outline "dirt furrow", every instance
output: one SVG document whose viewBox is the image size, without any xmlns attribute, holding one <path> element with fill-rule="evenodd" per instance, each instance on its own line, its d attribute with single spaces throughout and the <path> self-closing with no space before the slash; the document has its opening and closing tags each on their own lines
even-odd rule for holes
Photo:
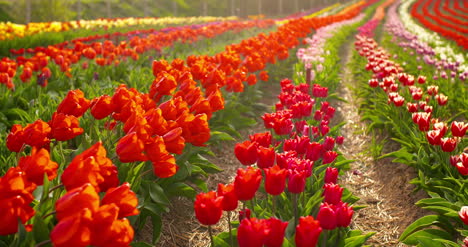
<svg viewBox="0 0 468 247">
<path fill-rule="evenodd" d="M 394 163 L 388 158 L 376 160 L 372 156 L 373 145 L 377 145 L 370 134 L 366 134 L 366 123 L 361 121 L 358 111 L 359 100 L 353 95 L 353 89 L 357 86 L 353 80 L 353 75 L 350 68 L 346 64 L 350 61 L 352 56 L 353 42 L 349 42 L 343 50 L 342 54 L 344 70 L 341 75 L 342 81 L 342 87 L 338 90 L 339 96 L 346 100 L 346 102 L 337 102 L 337 112 L 341 121 L 345 121 L 346 125 L 341 130 L 346 142 L 339 148 L 346 158 L 356 160 L 352 165 L 352 169 L 340 177 L 342 186 L 347 188 L 360 198 L 356 205 L 365 205 L 365 208 L 355 212 L 351 228 L 361 230 L 365 232 L 377 232 L 366 244 L 373 246 L 406 246 L 398 242 L 399 237 L 406 227 L 419 217 L 423 216 L 423 211 L 413 204 L 424 196 L 423 192 L 413 193 L 415 187 L 408 182 L 416 175 L 414 169 L 403 164 Z M 389 142 L 384 147 L 383 152 L 394 151 L 398 146 Z M 384 140 L 387 136 L 376 136 L 377 140 Z"/>
</svg>

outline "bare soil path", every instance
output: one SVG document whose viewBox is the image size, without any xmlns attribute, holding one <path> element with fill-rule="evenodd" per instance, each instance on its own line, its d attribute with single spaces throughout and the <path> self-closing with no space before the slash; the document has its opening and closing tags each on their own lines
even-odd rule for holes
<svg viewBox="0 0 468 247">
<path fill-rule="evenodd" d="M 413 204 L 424 197 L 424 192 L 413 193 L 415 186 L 408 184 L 410 180 L 416 176 L 414 169 L 403 164 L 392 163 L 390 158 L 374 160 L 371 153 L 372 137 L 366 133 L 366 123 L 361 122 L 358 110 L 358 100 L 353 94 L 353 90 L 356 86 L 353 80 L 353 76 L 349 66 L 345 66 L 341 75 L 342 85 L 338 92 L 340 97 L 344 98 L 347 102 L 337 102 L 337 112 L 341 121 L 345 121 L 346 125 L 341 130 L 346 142 L 339 148 L 346 158 L 357 160 L 351 164 L 352 168 L 344 176 L 340 176 L 342 186 L 347 188 L 361 199 L 356 204 L 368 206 L 356 212 L 352 222 L 351 228 L 361 230 L 365 232 L 377 232 L 365 243 L 373 246 L 406 246 L 397 242 L 400 235 L 408 225 L 418 218 L 424 215 L 421 209 Z M 343 47 L 342 57 L 343 66 L 351 60 L 354 40 Z M 383 152 L 395 151 L 396 145 L 389 141 L 390 145 L 385 145 Z M 386 136 L 377 136 L 381 140 L 387 138 Z"/>
</svg>

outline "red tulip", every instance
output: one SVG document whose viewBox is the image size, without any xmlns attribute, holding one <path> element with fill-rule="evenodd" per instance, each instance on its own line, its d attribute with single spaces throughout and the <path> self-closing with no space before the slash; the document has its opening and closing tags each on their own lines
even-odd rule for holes
<svg viewBox="0 0 468 247">
<path fill-rule="evenodd" d="M 468 123 L 453 121 L 451 125 L 451 131 L 453 136 L 459 137 L 463 137 L 466 133 L 468 129 Z"/>
<path fill-rule="evenodd" d="M 312 161 L 315 161 L 319 159 L 322 155 L 323 151 L 322 144 L 321 144 L 317 142 L 311 142 L 307 147 L 306 154 L 306 158 Z"/>
<path fill-rule="evenodd" d="M 284 191 L 286 183 L 286 178 L 288 175 L 288 171 L 285 169 L 281 169 L 278 165 L 272 166 L 274 167 L 264 169 L 266 177 L 265 180 L 265 189 L 268 194 L 274 195 L 278 195 L 282 193 Z"/>
<path fill-rule="evenodd" d="M 324 183 L 326 184 L 330 183 L 332 184 L 336 184 L 339 172 L 337 168 L 329 167 L 326 170 L 325 174 Z"/>
<path fill-rule="evenodd" d="M 38 185 L 42 185 L 44 181 L 44 175 L 47 175 L 48 180 L 50 181 L 56 177 L 57 175 L 58 164 L 50 160 L 50 153 L 45 149 L 40 149 L 38 152 L 38 148 L 33 147 L 30 156 L 21 157 L 18 165 L 25 173 L 29 181 L 30 181 Z"/>
<path fill-rule="evenodd" d="M 259 146 L 268 147 L 271 145 L 272 141 L 272 136 L 270 132 L 264 132 L 262 133 L 257 133 L 253 135 L 249 135 L 249 137 L 252 142 L 256 142 Z"/>
<path fill-rule="evenodd" d="M 102 205 L 114 203 L 119 209 L 118 218 L 120 218 L 139 214 L 139 210 L 137 208 L 138 204 L 138 200 L 135 193 L 130 190 L 130 183 L 126 182 L 116 188 L 112 188 L 108 190 L 102 199 Z"/>
<path fill-rule="evenodd" d="M 453 138 L 442 138 L 441 141 L 441 145 L 442 151 L 446 152 L 450 152 L 454 151 L 457 145 L 457 139 L 452 137 Z"/>
<path fill-rule="evenodd" d="M 94 118 L 99 120 L 104 118 L 108 116 L 116 110 L 116 105 L 112 103 L 112 97 L 111 97 L 107 95 L 103 95 L 101 96 L 96 98 L 91 101 L 90 106 L 91 104 L 90 111 L 91 113 Z"/>
<path fill-rule="evenodd" d="M 239 247 L 262 247 L 264 244 L 266 239 L 270 232 L 267 221 L 263 219 L 260 220 L 255 218 L 246 219 L 248 218 L 242 220 L 238 228 L 237 236 Z"/>
<path fill-rule="evenodd" d="M 232 211 L 236 209 L 238 205 L 238 199 L 236 193 L 235 194 L 234 184 L 222 185 L 224 184 L 218 184 L 218 188 L 217 192 L 219 196 L 223 197 L 222 208 L 225 211 Z"/>
<path fill-rule="evenodd" d="M 75 89 L 77 90 L 73 90 L 69 91 L 67 95 L 59 105 L 57 108 L 57 113 L 62 113 L 68 115 L 72 115 L 76 117 L 79 117 L 83 115 L 89 107 L 90 105 L 90 101 L 85 98 L 83 92 L 79 89 Z"/>
<path fill-rule="evenodd" d="M 50 235 L 51 240 L 54 246 L 59 247 L 83 247 L 88 246 L 91 242 L 91 231 L 90 229 L 92 225 L 92 211 L 88 208 L 79 208 L 77 212 L 72 216 L 65 218 L 58 223 L 51 232 Z"/>
<path fill-rule="evenodd" d="M 288 224 L 288 222 L 284 222 L 278 219 L 274 218 L 271 218 L 267 220 L 266 219 L 269 231 L 264 244 L 267 247 L 281 247 L 284 241 L 284 237 L 286 228 Z"/>
<path fill-rule="evenodd" d="M 55 204 L 56 216 L 59 221 L 68 217 L 72 217 L 81 214 L 81 210 L 86 208 L 93 212 L 97 211 L 99 207 L 100 201 L 99 196 L 95 189 L 91 184 L 88 183 L 76 188 L 69 191 L 64 195 L 60 198 L 59 198 Z"/>
<path fill-rule="evenodd" d="M 343 203 L 343 204 L 337 206 L 336 210 L 337 220 L 337 226 L 340 227 L 348 227 L 351 221 L 354 212 L 352 207 L 349 207 L 347 203 Z"/>
<path fill-rule="evenodd" d="M 0 235 L 8 235 L 16 233 L 18 230 L 18 226 L 19 222 L 25 224 L 29 219 L 33 217 L 35 212 L 31 205 L 33 198 L 32 192 L 37 186 L 28 180 L 25 173 L 19 167 L 10 167 L 3 177 L 0 177 L 0 216 L 2 220 L 2 224 L 0 224 Z"/>
<path fill-rule="evenodd" d="M 320 222 L 316 220 L 311 216 L 306 216 L 308 217 L 300 217 L 299 221 L 299 225 L 296 228 L 295 242 L 297 247 L 305 247 L 316 246 L 317 243 L 320 235 L 322 231 L 322 229 L 320 226 Z"/>
<path fill-rule="evenodd" d="M 134 235 L 134 231 L 127 218 L 119 219 L 119 209 L 117 205 L 113 204 L 107 204 L 101 206 L 93 215 L 93 222 L 90 224 L 92 233 L 91 236 L 91 241 L 90 245 L 95 246 L 105 247 L 120 246 L 129 246 L 133 239 Z"/>
<path fill-rule="evenodd" d="M 336 206 L 325 202 L 320 205 L 320 208 L 317 216 L 317 220 L 320 222 L 320 226 L 324 229 L 328 230 L 332 230 L 336 228 L 337 226 L 337 215 L 335 211 L 336 210 Z"/>
<path fill-rule="evenodd" d="M 467 153 L 463 153 L 458 156 L 457 162 L 455 165 L 455 166 L 461 175 L 466 176 L 468 176 L 468 155 Z"/>
<path fill-rule="evenodd" d="M 468 225 L 468 206 L 463 206 L 460 210 L 458 214 L 459 214 L 460 219 L 462 220 L 465 225 Z"/>
<path fill-rule="evenodd" d="M 329 184 L 325 184 L 323 188 L 324 190 L 323 194 L 324 198 L 324 202 L 326 202 L 330 204 L 338 205 L 341 201 L 342 194 L 343 192 L 343 188 L 342 188 L 337 184 L 327 183 Z"/>
<path fill-rule="evenodd" d="M 327 136 L 326 136 L 324 141 L 322 145 L 324 151 L 329 151 L 333 150 L 335 143 L 335 139 L 333 137 Z"/>
<path fill-rule="evenodd" d="M 222 215 L 222 207 L 223 197 L 218 197 L 214 191 L 211 191 L 207 193 L 201 193 L 197 195 L 195 200 L 194 207 L 196 217 L 201 224 L 208 225 L 213 225 L 217 223 L 220 219 Z"/>
<path fill-rule="evenodd" d="M 338 155 L 338 153 L 334 151 L 328 151 L 323 154 L 323 162 L 321 163 L 326 164 L 332 163 L 335 160 Z"/>
<path fill-rule="evenodd" d="M 237 143 L 235 146 L 234 152 L 238 160 L 244 165 L 250 165 L 256 163 L 258 158 L 257 151 L 257 147 L 255 142 L 253 142 L 246 140 L 248 141 L 246 141 L 242 143 Z"/>
<path fill-rule="evenodd" d="M 249 166 L 245 169 L 240 168 L 237 170 L 237 174 L 235 178 L 234 185 L 235 191 L 238 199 L 244 201 L 251 200 L 254 196 L 260 185 L 262 179 L 262 175 L 260 169 L 254 168 Z"/>
<path fill-rule="evenodd" d="M 257 166 L 260 168 L 268 168 L 273 166 L 275 161 L 275 157 L 276 155 L 275 150 L 273 147 L 269 148 L 258 146 L 257 149 L 257 158 L 258 156 Z"/>
<path fill-rule="evenodd" d="M 52 118 L 49 122 L 51 129 L 51 138 L 55 139 L 59 141 L 66 141 L 72 139 L 77 136 L 82 134 L 84 132 L 83 128 L 79 127 L 79 121 L 75 116 L 71 115 L 67 115 L 60 113 L 54 112 Z"/>
<path fill-rule="evenodd" d="M 431 130 L 427 132 L 426 135 L 428 142 L 432 145 L 439 145 L 441 144 L 441 140 L 443 136 L 440 130 Z"/>
<path fill-rule="evenodd" d="M 307 175 L 305 171 L 302 171 L 292 170 L 289 175 L 288 182 L 288 191 L 295 194 L 298 194 L 304 191 L 305 188 Z"/>
</svg>

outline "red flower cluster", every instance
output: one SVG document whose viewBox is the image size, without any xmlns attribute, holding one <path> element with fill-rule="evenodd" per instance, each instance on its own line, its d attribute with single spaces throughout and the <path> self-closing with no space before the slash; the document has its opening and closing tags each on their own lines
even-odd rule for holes
<svg viewBox="0 0 468 247">
<path fill-rule="evenodd" d="M 373 77 L 369 82 L 370 87 L 379 87 L 387 93 L 389 103 L 393 103 L 397 107 L 402 106 L 405 101 L 414 101 L 406 104 L 408 112 L 412 114 L 412 119 L 420 131 L 425 132 L 429 144 L 441 147 L 442 151 L 447 152 L 452 152 L 456 150 L 460 139 L 464 137 L 468 128 L 468 123 L 453 121 L 451 124 L 451 137 L 448 131 L 447 124 L 437 118 L 433 117 L 434 108 L 446 106 L 448 100 L 447 96 L 439 92 L 439 87 L 432 85 L 427 85 L 426 78 L 421 75 L 417 77 L 403 72 L 403 70 L 400 66 L 389 59 L 389 55 L 381 48 L 377 44 L 372 38 L 363 37 L 358 35 L 356 38 L 355 46 L 360 55 L 366 57 L 368 61 L 366 68 L 374 73 Z M 401 95 L 407 92 L 398 93 L 406 88 L 407 87 L 411 99 L 406 99 Z M 426 90 L 415 85 L 415 81 L 422 86 L 426 86 Z M 462 166 L 460 166 L 459 173 L 464 174 Z"/>
<path fill-rule="evenodd" d="M 120 61 L 130 59 L 137 60 L 140 54 L 152 50 L 158 51 L 165 47 L 170 47 L 177 41 L 181 40 L 184 42 L 193 42 L 203 37 L 210 38 L 228 31 L 238 31 L 249 28 L 256 27 L 265 27 L 273 25 L 275 21 L 269 20 L 253 20 L 251 21 L 241 21 L 214 23 L 208 25 L 201 28 L 196 28 L 189 25 L 172 29 L 167 32 L 157 32 L 153 29 L 147 30 L 132 31 L 127 33 L 121 34 L 85 37 L 46 47 L 37 47 L 33 49 L 21 49 L 13 52 L 19 55 L 26 52 L 34 54 L 29 58 L 18 56 L 15 61 L 6 57 L 1 59 L 0 64 L 0 84 L 6 84 L 7 87 L 13 89 L 14 87 L 13 79 L 17 72 L 21 73 L 20 78 L 23 82 L 29 81 L 35 72 L 37 75 L 37 83 L 44 87 L 47 85 L 47 80 L 51 77 L 51 73 L 48 67 L 50 60 L 59 66 L 62 72 L 71 78 L 71 65 L 79 62 L 83 57 L 94 61 L 101 66 L 118 65 Z M 112 41 L 114 36 L 133 37 L 128 41 L 124 41 L 116 44 Z M 105 39 L 104 42 L 97 41 L 90 44 L 85 43 L 98 39 Z M 137 36 L 147 34 L 147 36 L 143 37 Z M 85 65 L 81 68 L 87 67 L 87 61 Z"/>
<path fill-rule="evenodd" d="M 411 15 L 417 19 L 425 26 L 433 31 L 440 33 L 444 37 L 454 40 L 457 44 L 465 49 L 468 49 L 468 38 L 464 34 L 468 33 L 468 28 L 464 28 L 468 25 L 468 22 L 459 19 L 455 17 L 452 17 L 453 13 L 449 14 L 445 14 L 446 7 L 450 1 L 444 0 L 444 11 L 441 11 L 441 0 L 419 0 L 411 7 Z M 468 16 L 464 15 L 465 19 Z"/>
<path fill-rule="evenodd" d="M 69 191 L 56 202 L 55 207 L 57 215 L 58 223 L 52 231 L 50 236 L 54 246 L 86 246 L 90 245 L 103 247 L 110 246 L 130 246 L 130 242 L 133 240 L 134 232 L 129 221 L 124 217 L 135 215 L 139 213 L 136 207 L 138 203 L 135 193 L 131 191 L 128 182 L 118 187 L 109 189 L 101 200 L 94 186 L 88 183 Z"/>
</svg>

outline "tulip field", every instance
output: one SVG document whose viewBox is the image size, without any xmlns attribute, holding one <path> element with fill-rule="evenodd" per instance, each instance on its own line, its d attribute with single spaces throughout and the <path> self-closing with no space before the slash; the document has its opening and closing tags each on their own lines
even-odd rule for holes
<svg viewBox="0 0 468 247">
<path fill-rule="evenodd" d="M 212 16 L 123 18 L 20 24 L 0 21 L 0 246 L 112 247 L 117 246 L 145 247 L 149 246 L 332 247 L 377 246 L 468 247 L 468 21 L 468 2 L 452 0 L 356 0 L 324 5 L 283 16 L 217 17 Z"/>
</svg>

